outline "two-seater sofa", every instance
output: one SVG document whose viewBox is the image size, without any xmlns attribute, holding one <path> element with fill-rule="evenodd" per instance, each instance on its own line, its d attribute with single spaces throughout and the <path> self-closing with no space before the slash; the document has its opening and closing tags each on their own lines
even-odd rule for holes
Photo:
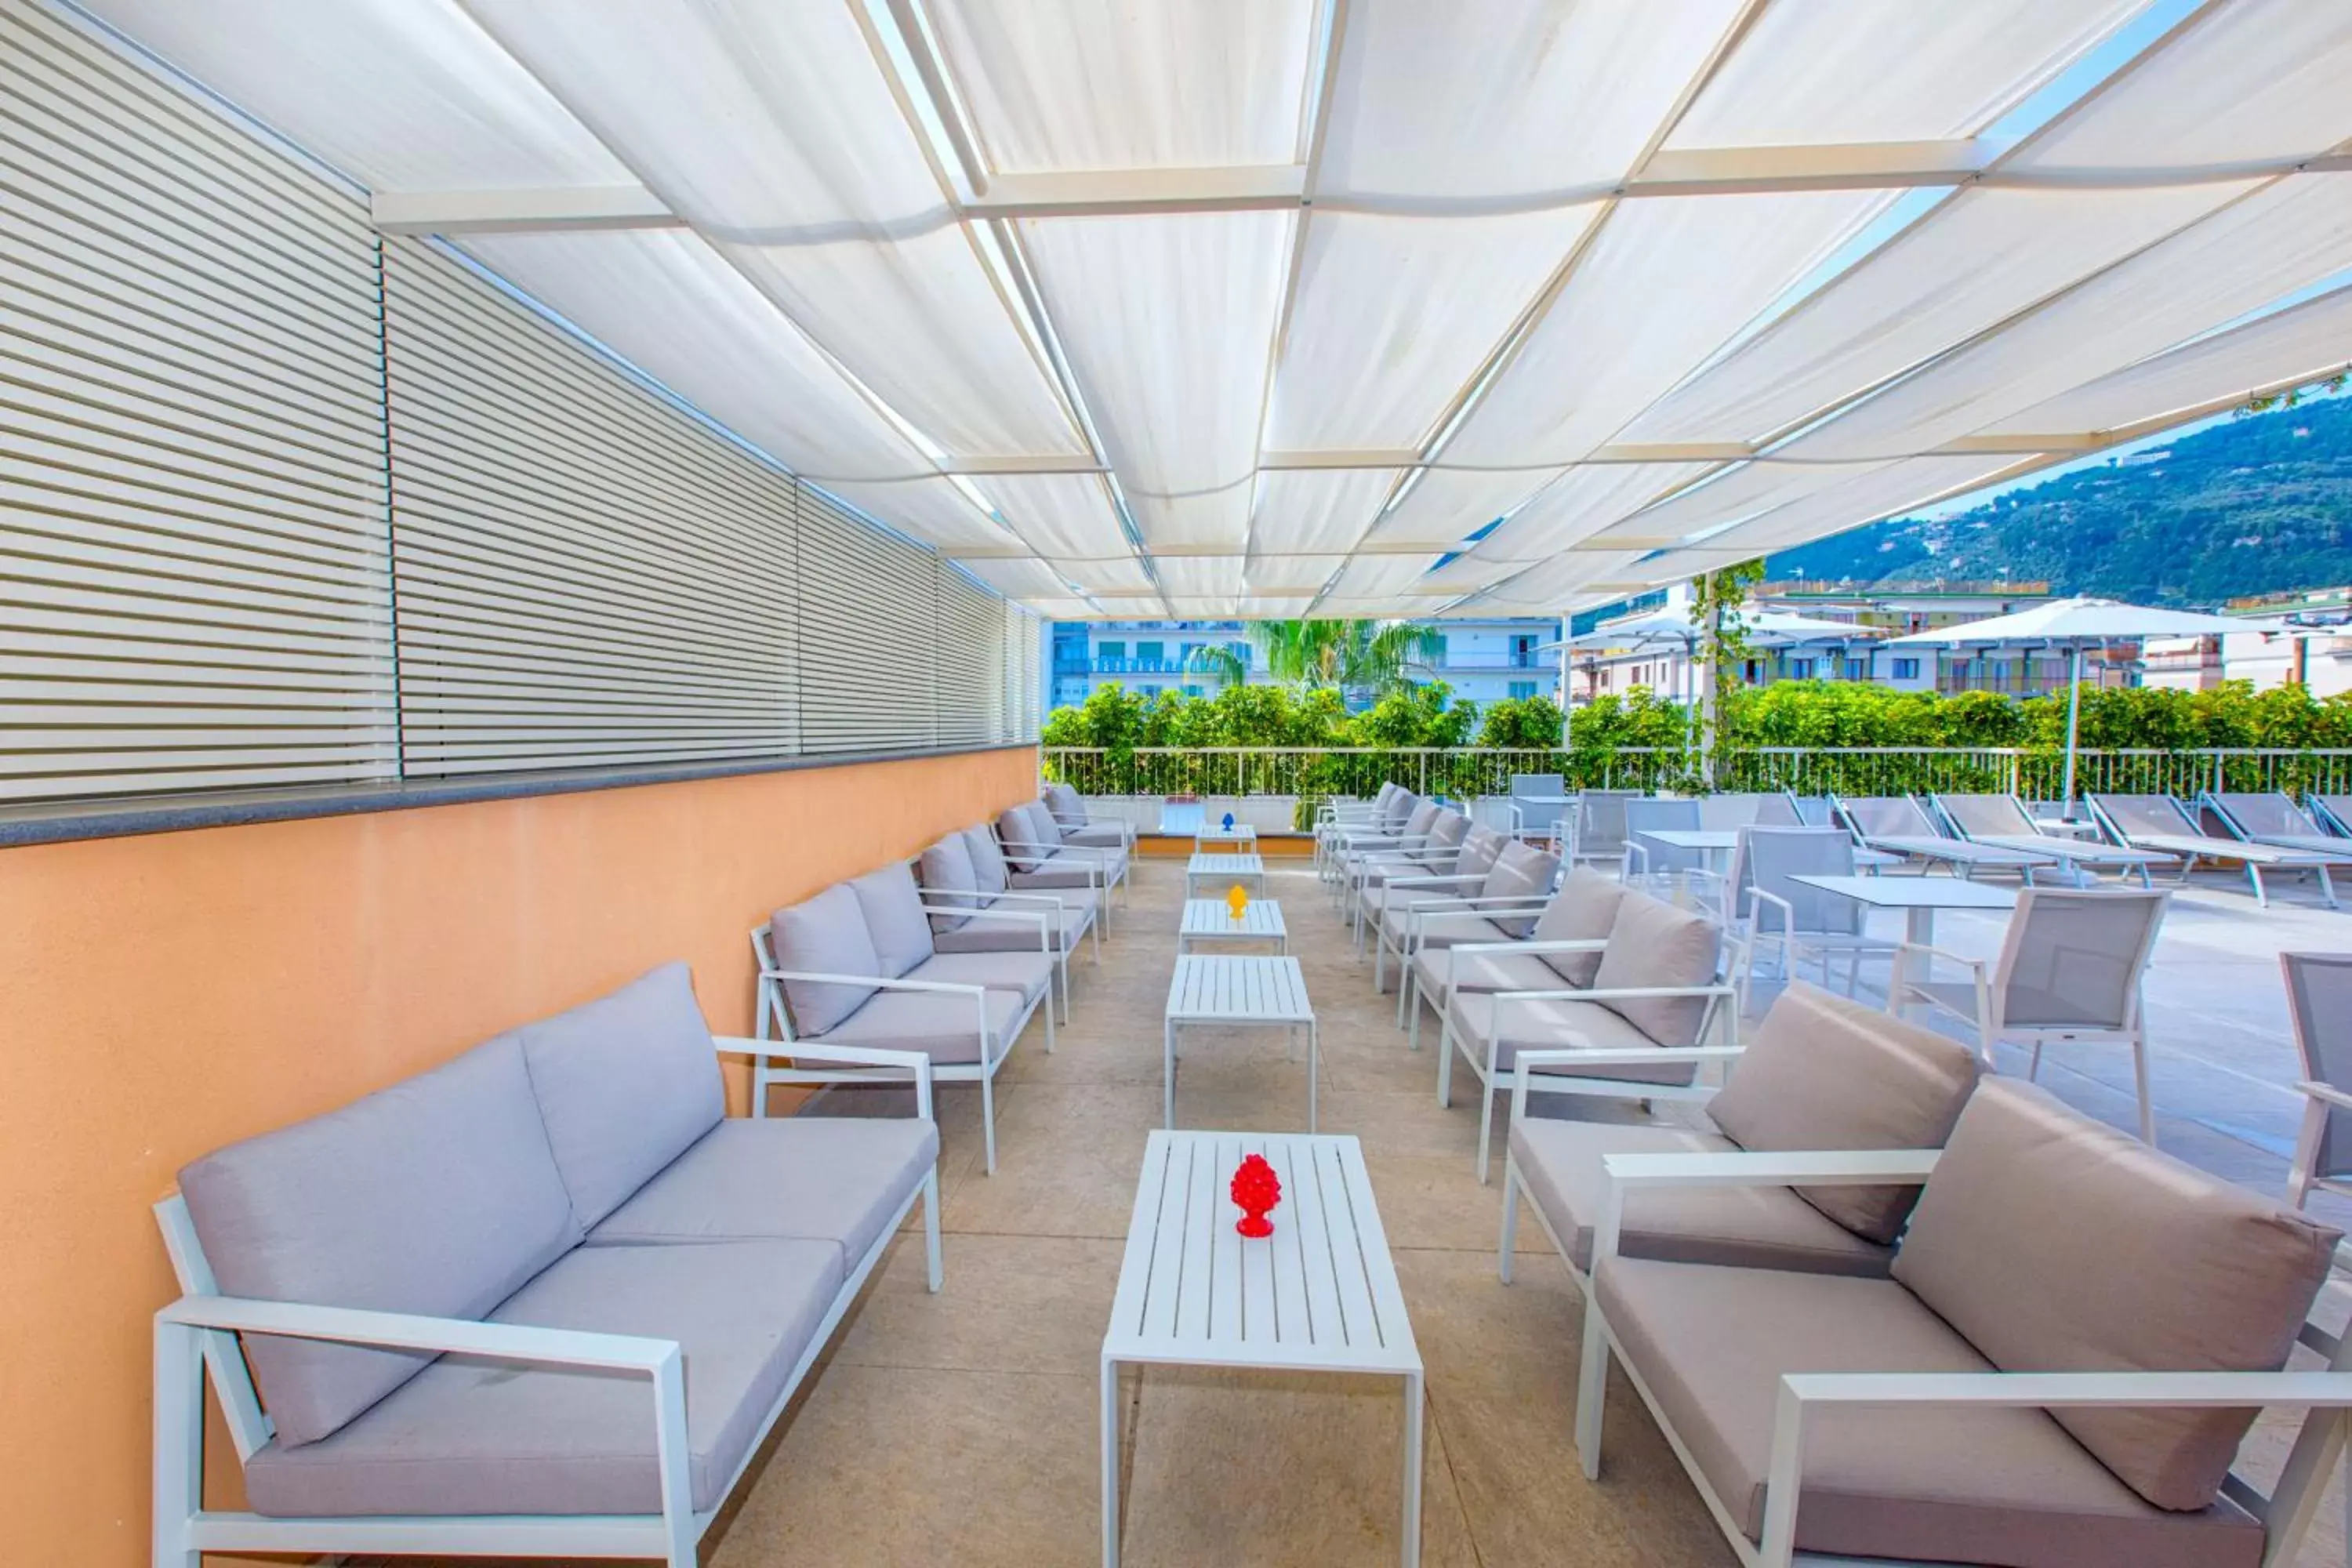
<svg viewBox="0 0 2352 1568">
<path fill-rule="evenodd" d="M 1597 1477 L 1608 1363 L 1614 1358 L 1664 1430 L 1739 1561 L 1757 1568 L 1804 1563 L 1982 1564 L 2022 1568 L 2280 1568 L 2292 1563 L 2343 1448 L 2343 1413 L 2352 1406 L 2352 1352 L 2307 1319 L 2342 1233 L 2162 1153 L 2016 1079 L 1987 1076 L 1975 1088 L 1941 1151 L 1874 1154 L 1623 1153 L 1605 1159 L 1610 1186 L 1594 1235 L 1576 1437 L 1586 1474 Z M 1764 1185 L 1819 1192 L 1926 1182 L 1885 1276 L 1628 1256 L 1622 1241 L 1633 1201 L 1648 1193 Z M 2253 1415 L 2264 1406 L 2308 1413 L 2268 1497 L 2234 1470 Z M 2325 1371 L 2289 1368 L 2299 1343 Z"/>
<path fill-rule="evenodd" d="M 188 1165 L 157 1214 L 184 1295 L 156 1317 L 152 1554 L 158 1568 L 195 1568 L 205 1551 L 640 1557 L 681 1568 L 919 1196 L 932 1290 L 941 1284 L 930 1066 L 920 1054 L 842 1048 L 836 1056 L 913 1082 L 916 1115 L 891 1119 L 725 1119 L 718 1054 L 757 1048 L 708 1031 L 683 964 L 669 964 L 599 1000 L 501 1034 L 443 1065 L 329 1113 L 218 1150 Z M 205 1373 L 226 1416 L 249 1510 L 207 1511 L 202 1503 Z"/>
<path fill-rule="evenodd" d="M 1016 1040 L 1042 1009 L 1048 1052 L 1055 1046 L 1051 992 L 1059 959 L 1045 916 L 1004 917 L 998 923 L 1022 945 L 980 951 L 943 951 L 932 921 L 966 912 L 925 894 L 905 862 L 896 862 L 775 912 L 768 924 L 750 933 L 759 967 L 756 1034 L 775 1051 L 755 1059 L 753 1084 L 754 1114 L 763 1114 L 771 1085 L 808 1081 L 812 1064 L 832 1063 L 839 1045 L 922 1054 L 939 1083 L 976 1083 L 981 1094 L 985 1169 L 995 1171 L 993 1081 Z"/>
</svg>

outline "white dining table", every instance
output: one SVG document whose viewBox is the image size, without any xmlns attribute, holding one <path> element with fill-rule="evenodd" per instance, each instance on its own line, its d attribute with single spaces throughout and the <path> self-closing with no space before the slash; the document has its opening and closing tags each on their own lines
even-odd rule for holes
<svg viewBox="0 0 2352 1568">
<path fill-rule="evenodd" d="M 1898 877 L 1799 874 L 1790 878 L 1794 882 L 1852 900 L 1873 909 L 1899 909 L 1906 913 L 1906 942 L 1917 947 L 1934 946 L 1936 912 L 1947 910 L 2013 910 L 2019 889 L 1953 877 L 1903 876 Z M 1897 954 L 1895 981 L 1898 984 L 1908 976 L 1908 965 L 1903 955 Z"/>
</svg>

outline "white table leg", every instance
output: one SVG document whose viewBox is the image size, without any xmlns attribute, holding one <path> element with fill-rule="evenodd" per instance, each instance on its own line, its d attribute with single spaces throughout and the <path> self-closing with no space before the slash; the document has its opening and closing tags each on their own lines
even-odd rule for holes
<svg viewBox="0 0 2352 1568">
<path fill-rule="evenodd" d="M 1404 1568 L 1418 1568 L 1421 1555 L 1424 1380 L 1422 1373 L 1416 1372 L 1404 1375 L 1406 1408 L 1402 1487 L 1402 1558 Z"/>
<path fill-rule="evenodd" d="M 1931 906 L 1915 905 L 1906 909 L 1906 942 L 1916 946 L 1932 946 L 1935 911 Z M 1898 962 L 1895 966 L 1894 982 L 1897 987 L 1896 995 L 1901 996 L 1911 977 L 1912 954 L 1897 954 Z M 1897 1008 L 1898 1016 L 1908 1016 L 1912 1005 L 1906 1002 Z"/>
<path fill-rule="evenodd" d="M 1101 1363 L 1101 1497 L 1104 1568 L 1117 1568 L 1119 1545 L 1118 1494 L 1120 1429 L 1118 1363 L 1106 1356 Z"/>
<path fill-rule="evenodd" d="M 1164 1064 L 1164 1109 L 1163 1126 L 1172 1130 L 1174 1126 L 1174 1079 L 1176 1072 L 1176 1056 L 1175 1040 L 1177 1026 L 1172 1018 L 1165 1022 L 1163 1027 Z"/>
<path fill-rule="evenodd" d="M 1319 1061 L 1319 1028 L 1317 1023 L 1310 1021 L 1307 1026 L 1307 1064 L 1309 1082 L 1308 1134 L 1314 1134 L 1318 1128 L 1318 1083 Z"/>
</svg>

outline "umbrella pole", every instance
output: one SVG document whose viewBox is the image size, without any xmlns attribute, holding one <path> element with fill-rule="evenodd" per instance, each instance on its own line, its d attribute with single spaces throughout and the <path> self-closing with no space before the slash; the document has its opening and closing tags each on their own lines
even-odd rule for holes
<svg viewBox="0 0 2352 1568">
<path fill-rule="evenodd" d="M 2068 699 L 2063 788 L 2064 813 L 2071 816 L 2075 793 L 2080 684 L 2082 679 L 2083 647 L 2078 641 L 2073 647 Z"/>
</svg>

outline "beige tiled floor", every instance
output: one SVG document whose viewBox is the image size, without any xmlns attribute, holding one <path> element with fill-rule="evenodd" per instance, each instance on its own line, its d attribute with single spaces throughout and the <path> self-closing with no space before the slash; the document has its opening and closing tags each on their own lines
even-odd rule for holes
<svg viewBox="0 0 2352 1568">
<path fill-rule="evenodd" d="M 1049 1058 L 1039 1032 L 1021 1043 L 998 1084 L 999 1169 L 981 1173 L 976 1091 L 942 1091 L 945 1290 L 925 1292 L 919 1247 L 901 1241 L 703 1549 L 710 1568 L 864 1568 L 868 1565 L 1054 1568 L 1098 1562 L 1097 1363 L 1145 1136 L 1160 1118 L 1160 1011 L 1171 963 L 1181 871 L 1166 862 L 1144 864 L 1099 966 L 1077 969 L 1075 1016 Z M 1570 1439 L 1580 1304 L 1555 1258 L 1532 1256 L 1506 1288 L 1494 1272 L 1499 1191 L 1475 1179 L 1475 1097 L 1434 1104 L 1434 1031 L 1412 1053 L 1303 862 L 1276 865 L 1266 893 L 1281 899 L 1323 1027 L 1322 1130 L 1360 1134 L 1429 1375 L 1423 1559 L 1433 1568 L 1587 1565 L 1713 1568 L 1734 1562 L 1663 1439 L 1622 1380 L 1612 1383 L 1606 1474 L 1597 1486 L 1582 1480 Z M 1399 1401 L 1393 1382 L 1154 1370 L 1128 1383 L 1124 1560 L 1134 1565 L 1387 1564 L 1397 1561 Z M 1177 1114 L 1184 1127 L 1303 1127 L 1305 1079 L 1271 1032 L 1190 1032 Z M 2306 1563 L 2344 1561 L 2332 1498 Z M 1526 1223 L 1521 1250 L 1547 1253 L 1539 1228 Z"/>
</svg>

